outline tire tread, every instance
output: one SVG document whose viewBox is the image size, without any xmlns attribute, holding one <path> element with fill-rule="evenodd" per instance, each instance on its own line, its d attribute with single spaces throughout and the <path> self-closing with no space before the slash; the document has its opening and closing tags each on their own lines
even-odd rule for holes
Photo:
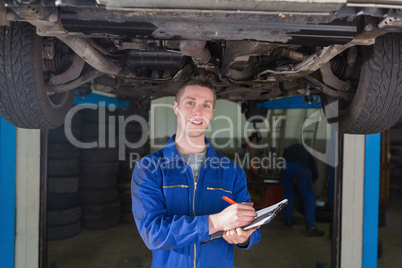
<svg viewBox="0 0 402 268">
<path fill-rule="evenodd" d="M 354 134 L 371 134 L 381 132 L 389 128 L 394 125 L 402 114 L 402 92 L 401 88 L 402 84 L 402 67 L 401 63 L 402 57 L 402 35 L 396 34 L 389 34 L 389 35 L 378 37 L 375 44 L 367 49 L 368 61 L 368 69 L 370 72 L 369 80 L 363 107 L 355 114 L 355 119 L 353 123 L 349 125 L 347 124 L 339 129 L 343 132 Z"/>
</svg>

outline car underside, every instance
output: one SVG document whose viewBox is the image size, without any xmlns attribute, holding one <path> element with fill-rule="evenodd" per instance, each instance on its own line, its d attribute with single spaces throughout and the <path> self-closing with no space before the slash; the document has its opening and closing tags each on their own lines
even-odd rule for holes
<svg viewBox="0 0 402 268">
<path fill-rule="evenodd" d="M 114 94 L 119 98 L 150 101 L 155 98 L 174 95 L 179 85 L 190 79 L 208 80 L 215 86 L 217 97 L 243 103 L 246 110 L 252 110 L 258 101 L 265 101 L 279 97 L 302 95 L 320 95 L 328 120 L 342 132 L 361 134 L 376 133 L 387 129 L 398 119 L 402 112 L 400 83 L 402 79 L 400 63 L 400 32 L 402 28 L 401 1 L 326 0 L 238 1 L 231 0 L 221 1 L 162 1 L 158 0 L 132 1 L 85 0 L 29 1 L 3 1 L 0 11 L 1 39 L 2 80 L 5 84 L 0 94 L 2 105 L 0 112 L 8 121 L 20 127 L 35 128 L 56 127 L 62 123 L 65 113 L 71 107 L 75 89 L 82 87 Z M 12 91 L 25 86 L 16 79 L 9 79 L 10 75 L 25 68 L 24 75 L 31 69 L 34 86 L 26 91 L 36 92 L 43 119 L 28 120 L 30 112 L 16 112 L 23 115 L 13 116 L 12 105 L 6 105 L 7 100 L 18 102 Z M 12 59 L 22 57 L 31 52 L 31 61 L 16 63 Z M 45 117 L 52 112 L 61 114 L 57 118 Z M 52 108 L 46 112 L 46 105 Z"/>
</svg>

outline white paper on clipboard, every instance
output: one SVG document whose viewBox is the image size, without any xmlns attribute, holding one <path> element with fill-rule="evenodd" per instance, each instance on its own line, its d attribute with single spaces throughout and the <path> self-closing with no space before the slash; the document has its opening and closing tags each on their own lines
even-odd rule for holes
<svg viewBox="0 0 402 268">
<path fill-rule="evenodd" d="M 285 199 L 273 205 L 263 209 L 256 211 L 257 215 L 255 218 L 255 220 L 248 225 L 241 227 L 244 229 L 242 230 L 247 230 L 257 226 L 260 226 L 269 223 L 277 214 L 288 202 L 288 201 L 289 200 Z"/>
</svg>

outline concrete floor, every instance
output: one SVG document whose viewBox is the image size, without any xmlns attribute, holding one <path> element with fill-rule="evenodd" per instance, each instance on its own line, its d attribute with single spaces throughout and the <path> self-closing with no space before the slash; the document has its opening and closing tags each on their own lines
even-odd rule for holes
<svg viewBox="0 0 402 268">
<path fill-rule="evenodd" d="M 381 256 L 378 261 L 378 268 L 392 268 L 401 267 L 402 259 L 402 189 L 391 192 L 390 203 L 387 208 L 386 219 L 386 225 L 379 228 L 379 238 L 383 244 L 383 252 Z"/>
<path fill-rule="evenodd" d="M 48 241 L 48 266 L 58 268 L 104 268 L 117 267 L 121 268 L 150 267 L 151 261 L 151 252 L 146 248 L 137 231 L 134 223 L 122 223 L 117 226 L 106 230 L 89 230 L 83 229 L 80 235 L 72 238 L 56 241 Z M 331 263 L 331 241 L 329 237 L 329 223 L 318 223 L 318 228 L 326 232 L 325 237 L 305 237 L 304 232 L 303 217 L 296 213 L 296 225 L 291 228 L 285 227 L 279 219 L 275 220 L 269 224 L 261 227 L 262 239 L 259 244 L 248 251 L 235 250 L 235 268 L 264 267 L 287 267 L 298 268 L 317 267 L 317 261 L 324 263 Z M 402 260 L 402 193 L 392 195 L 391 202 L 387 210 L 386 226 L 379 228 L 379 237 L 383 243 L 383 253 L 378 262 L 378 268 L 391 268 L 400 267 Z"/>
</svg>

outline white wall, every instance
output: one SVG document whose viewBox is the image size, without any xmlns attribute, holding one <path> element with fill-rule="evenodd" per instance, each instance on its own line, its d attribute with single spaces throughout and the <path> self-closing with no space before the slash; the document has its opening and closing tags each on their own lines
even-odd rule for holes
<svg viewBox="0 0 402 268">
<path fill-rule="evenodd" d="M 246 124 L 245 116 L 241 112 L 240 106 L 237 103 L 225 100 L 217 100 L 213 118 L 209 129 L 206 134 L 207 138 L 237 138 L 243 138 L 250 135 L 253 128 L 253 124 Z M 150 116 L 150 127 L 153 140 L 154 139 L 169 137 L 176 133 L 176 117 L 173 111 L 173 107 L 174 97 L 165 97 L 152 101 Z M 311 115 L 316 114 L 310 118 L 314 121 L 315 116 L 319 116 L 317 139 L 326 139 L 329 133 L 329 126 L 321 109 L 291 109 L 286 111 L 286 125 L 285 138 L 291 140 L 299 140 L 301 137 L 301 132 L 307 115 L 307 119 Z M 256 126 L 261 129 L 262 135 L 266 138 L 267 132 L 263 130 L 271 127 L 260 123 Z M 316 126 L 313 124 L 304 128 L 304 134 L 307 139 L 311 137 L 308 131 Z M 246 128 L 251 131 L 246 132 Z"/>
<path fill-rule="evenodd" d="M 211 131 L 205 135 L 209 138 L 213 136 L 216 138 L 239 138 L 244 137 L 244 128 L 246 121 L 245 116 L 241 112 L 241 107 L 237 103 L 225 100 L 217 100 L 215 107 L 214 116 L 211 123 Z"/>
<path fill-rule="evenodd" d="M 287 109 L 286 131 L 285 138 L 288 139 L 300 139 L 303 131 L 305 138 L 309 139 L 311 136 L 308 131 L 315 128 L 315 124 L 318 124 L 317 139 L 327 139 L 327 125 L 329 126 L 323 113 L 321 109 Z M 309 122 L 305 119 L 311 120 L 313 124 L 308 125 Z"/>
<path fill-rule="evenodd" d="M 225 100 L 217 100 L 216 107 L 214 113 L 214 115 L 209 128 L 206 134 L 206 138 L 211 138 L 212 134 L 216 138 L 233 138 L 242 137 L 243 127 L 246 121 L 244 116 L 240 111 L 240 106 L 236 103 Z M 152 138 L 157 139 L 172 136 L 176 131 L 176 117 L 173 111 L 173 107 L 174 97 L 164 97 L 152 101 L 150 113 L 150 120 L 149 120 Z"/>
<path fill-rule="evenodd" d="M 151 139 L 163 138 L 167 136 L 169 137 L 176 133 L 176 117 L 173 110 L 174 97 L 163 97 L 165 98 L 160 98 L 152 101 L 151 105 L 150 114 L 149 124 L 151 136 Z"/>
</svg>

